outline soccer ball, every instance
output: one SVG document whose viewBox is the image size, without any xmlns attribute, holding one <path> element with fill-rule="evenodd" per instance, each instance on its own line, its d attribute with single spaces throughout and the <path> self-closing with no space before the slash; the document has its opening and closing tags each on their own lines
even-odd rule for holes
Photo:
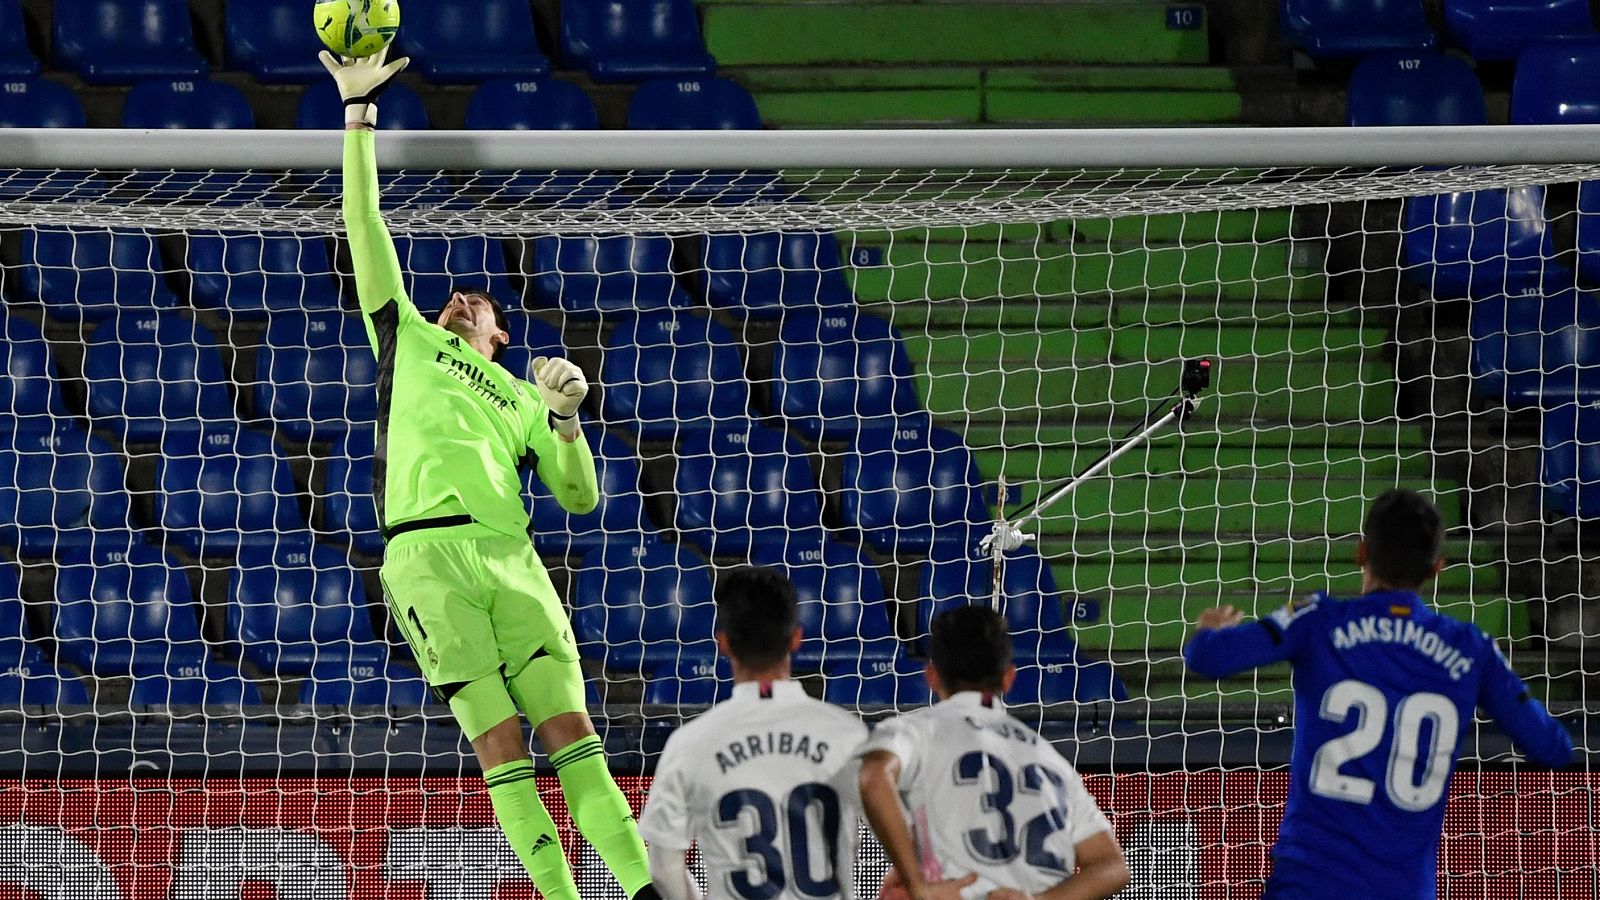
<svg viewBox="0 0 1600 900">
<path fill-rule="evenodd" d="M 325 45 L 335 54 L 345 57 L 366 57 L 378 52 L 391 41 L 398 29 L 400 13 L 398 0 L 323 0 L 314 6 L 316 30 Z"/>
</svg>

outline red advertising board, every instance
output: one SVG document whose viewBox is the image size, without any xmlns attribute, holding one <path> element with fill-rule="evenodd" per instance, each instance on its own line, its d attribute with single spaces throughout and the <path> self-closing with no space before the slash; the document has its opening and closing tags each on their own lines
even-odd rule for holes
<svg viewBox="0 0 1600 900">
<path fill-rule="evenodd" d="M 358 778 L 75 781 L 0 781 L 0 900 L 515 900 L 532 896 L 531 887 L 495 827 L 487 795 L 479 779 Z M 1136 875 L 1130 895 L 1217 900 L 1258 897 L 1286 791 L 1284 772 L 1213 772 L 1089 775 L 1086 782 L 1115 824 Z M 1460 773 L 1453 783 L 1440 860 L 1440 895 L 1455 898 L 1594 898 L 1600 853 L 1590 775 L 1582 773 Z M 576 836 L 560 802 L 558 785 L 551 778 L 541 785 L 562 832 L 585 898 L 621 897 L 596 857 Z M 884 871 L 881 850 L 863 847 L 861 882 L 873 885 Z M 649 779 L 622 778 L 622 786 L 636 806 L 642 802 Z"/>
</svg>

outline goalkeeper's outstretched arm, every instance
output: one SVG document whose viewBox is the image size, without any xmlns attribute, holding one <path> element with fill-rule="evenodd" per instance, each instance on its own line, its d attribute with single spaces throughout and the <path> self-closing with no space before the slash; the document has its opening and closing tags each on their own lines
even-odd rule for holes
<svg viewBox="0 0 1600 900">
<path fill-rule="evenodd" d="M 587 382 L 580 368 L 568 360 L 540 357 L 533 360 L 533 383 L 549 412 L 549 428 L 541 422 L 536 427 L 544 433 L 534 435 L 529 443 L 540 459 L 536 471 L 541 481 L 548 487 L 563 509 L 573 514 L 586 514 L 597 508 L 599 496 L 596 466 L 589 445 L 582 437 L 578 409 L 588 390 Z"/>
</svg>

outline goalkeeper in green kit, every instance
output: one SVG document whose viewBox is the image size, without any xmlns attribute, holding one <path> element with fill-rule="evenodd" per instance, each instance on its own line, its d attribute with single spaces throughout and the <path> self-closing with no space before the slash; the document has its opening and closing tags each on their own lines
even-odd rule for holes
<svg viewBox="0 0 1600 900">
<path fill-rule="evenodd" d="M 562 359 L 535 359 L 533 384 L 518 380 L 494 361 L 510 337 L 496 300 L 478 289 L 454 292 L 433 324 L 426 321 L 406 295 L 395 249 L 380 216 L 374 145 L 375 97 L 408 60 L 385 63 L 386 53 L 345 62 L 325 52 L 322 56 L 346 104 L 342 206 L 363 316 L 379 364 L 374 496 L 387 544 L 381 575 L 387 602 L 435 694 L 447 702 L 477 754 L 499 824 L 545 900 L 580 900 L 553 821 L 540 800 L 518 710 L 530 720 L 555 769 L 574 821 L 632 899 L 655 900 L 646 854 L 629 806 L 609 774 L 601 742 L 586 712 L 578 653 L 563 607 L 528 538 L 529 520 L 521 496 L 520 465 L 531 465 L 565 510 L 590 512 L 598 501 L 596 468 L 576 414 L 589 386 L 577 366 Z"/>
</svg>

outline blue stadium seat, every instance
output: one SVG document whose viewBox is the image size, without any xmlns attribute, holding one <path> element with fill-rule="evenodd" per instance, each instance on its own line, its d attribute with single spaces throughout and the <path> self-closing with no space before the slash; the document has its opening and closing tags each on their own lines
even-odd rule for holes
<svg viewBox="0 0 1600 900">
<path fill-rule="evenodd" d="M 1357 58 L 1384 51 L 1417 51 L 1433 47 L 1437 38 L 1426 20 L 1420 0 L 1280 0 L 1280 24 L 1285 41 L 1315 59 Z"/>
<path fill-rule="evenodd" d="M 411 300 L 430 317 L 448 302 L 453 291 L 471 288 L 486 289 L 505 307 L 516 308 L 519 304 L 509 278 L 504 246 L 500 241 L 477 235 L 465 234 L 454 236 L 416 236 L 395 238 L 394 242 Z"/>
<path fill-rule="evenodd" d="M 35 58 L 27 41 L 27 34 L 21 0 L 0 0 L 0 79 L 24 78 L 38 74 L 40 67 L 39 59 Z"/>
<path fill-rule="evenodd" d="M 198 308 L 224 310 L 240 318 L 264 318 L 267 314 L 290 311 L 337 311 L 340 307 L 339 286 L 323 238 L 283 234 L 195 233 L 188 237 L 185 266 L 191 274 L 192 300 Z"/>
<path fill-rule="evenodd" d="M 85 112 L 74 91 L 65 85 L 40 78 L 19 78 L 7 81 L 5 90 L 0 92 L 0 127 L 46 127 L 79 128 L 85 127 Z"/>
<path fill-rule="evenodd" d="M 641 84 L 630 99 L 627 124 L 631 130 L 756 130 L 762 127 L 757 105 L 751 94 L 736 82 L 717 76 L 694 79 L 662 78 Z"/>
<path fill-rule="evenodd" d="M 562 3 L 561 28 L 562 54 L 568 67 L 586 67 L 591 79 L 601 83 L 634 82 L 653 78 L 707 76 L 715 70 L 715 60 L 706 53 L 692 0 L 594 0 Z"/>
<path fill-rule="evenodd" d="M 358 706 L 391 706 L 407 709 L 423 706 L 429 699 L 428 686 L 421 676 L 399 665 L 374 666 L 370 663 L 331 659 L 317 662 L 301 685 L 298 702 L 309 705 L 343 707 Z"/>
<path fill-rule="evenodd" d="M 161 673 L 183 677 L 201 677 L 206 671 L 210 655 L 200 636 L 195 604 L 187 578 L 177 563 L 159 551 L 140 543 L 112 552 L 77 552 L 64 555 L 58 562 L 56 585 L 55 636 L 60 657 L 97 676 L 125 676 Z"/>
<path fill-rule="evenodd" d="M 532 381 L 532 362 L 539 357 L 559 357 L 564 358 L 568 356 L 558 329 L 547 322 L 529 315 L 515 307 L 505 310 L 510 340 L 498 362 L 515 377 L 528 381 Z"/>
<path fill-rule="evenodd" d="M 533 528 L 533 544 L 540 554 L 555 556 L 580 556 L 602 545 L 608 538 L 643 534 L 652 535 L 658 530 L 645 511 L 641 494 L 639 466 L 634 451 L 622 440 L 586 418 L 584 432 L 590 442 L 596 464 L 600 499 L 596 508 L 588 514 L 572 514 L 561 508 L 548 488 L 529 469 L 523 472 L 524 492 Z"/>
<path fill-rule="evenodd" d="M 232 85 L 201 78 L 193 80 L 153 80 L 140 82 L 128 93 L 121 122 L 124 128 L 155 129 L 182 128 L 209 129 L 246 129 L 254 127 L 254 115 L 244 95 Z"/>
<path fill-rule="evenodd" d="M 1484 96 L 1476 74 L 1468 63 L 1457 57 L 1427 52 L 1385 53 L 1363 59 L 1351 73 L 1347 96 L 1348 124 L 1359 127 L 1409 125 L 1482 125 L 1487 123 Z"/>
<path fill-rule="evenodd" d="M 226 386 L 228 382 L 214 338 L 205 328 L 173 313 L 128 311 L 100 323 L 89 336 L 83 369 L 88 386 L 87 408 L 91 418 L 108 426 L 129 442 L 155 441 L 168 431 L 194 428 L 203 422 L 231 421 L 236 414 Z"/>
<path fill-rule="evenodd" d="M 592 316 L 603 313 L 642 312 L 690 305 L 690 299 L 673 276 L 671 240 L 663 236 L 623 235 L 590 237 L 545 235 L 531 241 L 529 283 L 533 305 L 545 309 L 559 309 L 571 315 Z"/>
<path fill-rule="evenodd" d="M 373 462 L 375 434 L 371 428 L 360 427 L 351 429 L 333 445 L 326 465 L 323 489 L 319 493 L 326 530 L 358 552 L 370 555 L 380 555 L 384 546 L 373 495 Z"/>
<path fill-rule="evenodd" d="M 1473 393 L 1481 397 L 1502 398 L 1509 407 L 1549 407 L 1600 401 L 1600 300 L 1590 294 L 1568 289 L 1547 294 L 1481 298 L 1473 302 L 1471 318 Z"/>
<path fill-rule="evenodd" d="M 709 427 L 713 421 L 747 415 L 749 393 L 741 357 L 727 328 L 710 319 L 675 310 L 637 314 L 622 321 L 608 337 L 601 377 L 606 422 L 629 424 L 642 439 L 672 439 L 690 430 Z"/>
<path fill-rule="evenodd" d="M 204 430 L 169 434 L 157 465 L 158 490 L 155 500 L 157 520 L 172 540 L 192 555 L 210 558 L 237 556 L 240 547 L 272 546 L 281 534 L 307 530 L 298 506 L 298 492 L 286 462 L 279 457 L 270 438 L 236 424 L 211 426 Z"/>
<path fill-rule="evenodd" d="M 315 543 L 310 533 L 281 535 L 272 545 L 242 547 L 229 577 L 228 625 L 230 636 L 242 645 L 244 657 L 275 677 L 306 675 L 320 660 L 336 660 L 347 664 L 359 662 L 381 671 L 388 661 L 387 647 L 374 636 L 361 580 L 341 553 Z"/>
<path fill-rule="evenodd" d="M 1575 276 L 1555 261 L 1554 241 L 1545 216 L 1545 188 L 1537 186 L 1485 190 L 1409 198 L 1403 216 L 1403 244 L 1407 279 L 1428 289 L 1435 298 L 1479 298 L 1539 288 L 1542 284 L 1572 284 Z"/>
<path fill-rule="evenodd" d="M 178 306 L 178 299 L 163 280 L 161 258 L 155 242 L 145 233 L 111 229 L 82 230 L 50 227 L 24 230 L 21 243 L 22 283 L 28 296 L 44 305 L 51 317 L 73 322 L 102 320 L 122 309 L 166 309 Z"/>
<path fill-rule="evenodd" d="M 919 666 L 915 671 L 894 671 L 863 673 L 840 673 L 828 675 L 823 682 L 823 700 L 828 703 L 845 706 L 892 706 L 902 710 L 929 705 L 935 700 Z"/>
<path fill-rule="evenodd" d="M 189 5 L 183 0 L 75 0 L 53 4 L 54 56 L 56 63 L 77 72 L 90 84 L 126 84 L 153 78 L 195 78 L 203 76 L 209 68 L 197 49 L 190 22 Z"/>
<path fill-rule="evenodd" d="M 88 704 L 89 700 L 82 684 L 75 679 L 61 676 L 32 641 L 31 632 L 26 623 L 25 607 L 20 592 L 20 580 L 14 566 L 0 561 L 0 709 L 22 705 Z"/>
<path fill-rule="evenodd" d="M 339 313 L 283 314 L 272 316 L 265 335 L 265 345 L 257 351 L 255 402 L 257 414 L 270 417 L 283 433 L 296 440 L 329 440 L 352 428 L 377 421 L 377 361 L 360 319 Z"/>
<path fill-rule="evenodd" d="M 103 440 L 65 422 L 50 427 L 29 426 L 0 436 L 0 542 L 16 549 L 25 557 L 48 558 L 61 549 L 90 546 L 97 530 L 116 530 L 132 528 L 123 461 Z"/>
<path fill-rule="evenodd" d="M 853 305 L 854 297 L 845 277 L 836 238 L 831 232 L 769 232 L 754 234 L 712 234 L 702 240 L 701 263 L 704 270 L 704 294 L 711 307 L 764 318 L 776 316 L 789 309 Z"/>
<path fill-rule="evenodd" d="M 732 695 L 733 681 L 731 665 L 726 658 L 719 655 L 714 661 L 703 659 L 687 660 L 683 664 L 651 678 L 645 685 L 642 700 L 645 705 L 660 705 L 677 706 L 710 705 L 727 699 Z"/>
<path fill-rule="evenodd" d="M 742 556 L 757 544 L 781 545 L 796 538 L 796 533 L 816 533 L 822 524 L 818 485 L 804 449 L 784 432 L 761 426 L 743 417 L 731 417 L 714 421 L 709 428 L 687 432 L 679 443 L 674 487 L 677 500 L 676 523 L 682 537 L 711 555 Z"/>
<path fill-rule="evenodd" d="M 426 27 L 405 30 L 405 52 L 412 60 L 412 68 L 433 83 L 473 83 L 501 77 L 536 78 L 549 74 L 551 62 L 538 47 L 530 5 L 524 0 L 478 0 L 469 4 L 450 0 L 407 0 L 405 15 L 410 22 L 426 22 Z"/>
<path fill-rule="evenodd" d="M 301 130 L 342 130 L 344 126 L 344 106 L 336 85 L 331 79 L 324 77 L 314 81 L 304 90 L 297 108 L 295 127 Z M 421 98 L 403 83 L 392 82 L 383 92 L 380 104 L 379 128 L 385 130 L 425 130 L 430 127 L 428 114 Z"/>
<path fill-rule="evenodd" d="M 1600 90 L 1593 75 L 1600 63 L 1600 41 L 1571 41 L 1531 47 L 1519 57 L 1511 98 L 1511 123 L 1516 124 L 1600 124 Z M 1576 243 L 1579 273 L 1587 284 L 1600 284 L 1600 181 L 1580 183 L 1577 199 Z"/>
<path fill-rule="evenodd" d="M 847 439 L 864 426 L 916 413 L 921 409 L 913 381 L 910 361 L 897 330 L 884 320 L 850 309 L 832 310 L 796 310 L 785 314 L 773 361 L 772 411 L 809 438 L 830 440 Z"/>
<path fill-rule="evenodd" d="M 316 55 L 317 41 L 309 36 L 306 4 L 297 0 L 247 0 L 247 2 L 229 2 L 226 7 L 226 51 L 230 67 L 246 70 L 261 83 L 307 83 L 327 76 Z"/>
<path fill-rule="evenodd" d="M 466 127 L 470 129 L 511 130 L 595 130 L 600 126 L 593 102 L 582 88 L 569 82 L 548 79 L 504 78 L 486 81 L 474 91 L 467 108 Z"/>
<path fill-rule="evenodd" d="M 50 350 L 38 326 L 25 319 L 0 313 L 0 371 L 6 375 L 0 382 L 0 419 L 13 429 L 18 425 L 50 425 L 52 421 L 66 416 L 59 389 L 60 377 Z"/>
<path fill-rule="evenodd" d="M 262 700 L 255 685 L 230 666 L 206 659 L 199 667 L 183 664 L 178 672 L 156 672 L 142 673 L 135 679 L 129 699 L 130 706 L 174 706 L 199 705 L 233 707 L 261 704 Z"/>
<path fill-rule="evenodd" d="M 1594 31 L 1587 0 L 1444 0 L 1444 18 L 1447 34 L 1477 61 L 1514 60 L 1525 49 L 1547 41 L 1593 35 Z"/>
<path fill-rule="evenodd" d="M 1019 683 L 1007 697 L 1012 702 L 1090 701 L 1127 698 L 1126 689 L 1104 663 L 1081 659 L 1064 616 L 1050 567 L 1030 548 L 1008 554 L 1002 591 L 1003 612 L 1011 629 L 1014 658 L 1019 665 Z M 925 636 L 934 617 L 951 608 L 990 602 L 992 569 L 988 560 L 953 551 L 935 555 L 924 565 L 920 591 L 926 599 L 918 608 L 918 633 Z"/>
<path fill-rule="evenodd" d="M 591 659 L 602 660 L 607 668 L 620 673 L 655 675 L 676 671 L 689 660 L 710 663 L 715 656 L 713 587 L 709 571 L 697 556 L 681 548 L 634 535 L 607 542 L 584 556 L 573 594 L 573 628 L 582 652 Z"/>
<path fill-rule="evenodd" d="M 886 553 L 925 553 L 937 544 L 970 547 L 975 529 L 991 520 L 982 492 L 983 482 L 973 458 L 959 435 L 946 429 L 931 427 L 925 415 L 902 418 L 892 425 L 874 425 L 859 432 L 849 452 L 843 456 L 840 517 L 847 524 L 860 530 L 869 545 Z"/>
<path fill-rule="evenodd" d="M 1570 403 L 1559 405 L 1545 411 L 1541 423 L 1541 478 L 1544 489 L 1546 507 L 1557 510 L 1567 516 L 1588 519 L 1600 518 L 1600 407 Z"/>
<path fill-rule="evenodd" d="M 802 647 L 793 657 L 795 670 L 864 676 L 897 673 L 902 655 L 885 607 L 885 592 L 877 571 L 859 549 L 838 544 L 813 531 L 796 533 L 787 543 L 759 545 L 752 554 L 751 563 L 781 570 L 795 587 L 799 606 L 799 623 L 803 634 Z"/>
</svg>

